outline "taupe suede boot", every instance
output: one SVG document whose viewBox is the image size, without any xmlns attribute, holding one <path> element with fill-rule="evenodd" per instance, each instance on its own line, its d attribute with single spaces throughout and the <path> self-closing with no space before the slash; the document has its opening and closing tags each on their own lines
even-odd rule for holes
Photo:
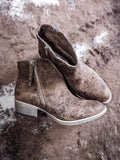
<svg viewBox="0 0 120 160">
<path fill-rule="evenodd" d="M 38 110 L 45 112 L 47 115 L 51 117 L 60 124 L 65 125 L 76 125 L 82 123 L 88 122 L 98 118 L 105 114 L 107 110 L 107 108 L 101 103 L 97 101 L 80 99 L 72 94 L 68 89 L 66 85 L 63 77 L 59 71 L 57 69 L 49 60 L 45 59 L 38 59 L 29 62 L 35 62 L 31 64 L 33 64 L 34 68 L 32 66 L 28 61 L 18 62 L 18 69 L 19 73 L 16 85 L 15 92 L 15 98 L 16 112 L 26 115 L 37 117 L 37 114 Z"/>
<path fill-rule="evenodd" d="M 76 95 L 87 99 L 91 99 L 100 101 L 106 103 L 110 102 L 112 95 L 110 90 L 106 84 L 103 80 L 96 72 L 81 61 L 80 60 L 78 61 L 75 53 L 70 43 L 62 33 L 56 29 L 49 25 L 45 25 L 41 26 L 37 34 L 37 36 L 39 43 L 39 53 L 42 58 L 48 58 L 58 69 L 62 74 L 63 75 L 67 85 L 70 90 Z"/>
</svg>

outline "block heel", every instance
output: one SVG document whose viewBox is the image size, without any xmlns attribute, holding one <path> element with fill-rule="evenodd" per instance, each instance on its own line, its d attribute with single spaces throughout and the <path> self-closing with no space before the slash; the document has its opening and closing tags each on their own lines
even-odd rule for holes
<svg viewBox="0 0 120 160">
<path fill-rule="evenodd" d="M 17 113 L 29 116 L 37 118 L 38 114 L 38 108 L 36 106 L 22 102 L 15 99 L 15 108 Z"/>
</svg>

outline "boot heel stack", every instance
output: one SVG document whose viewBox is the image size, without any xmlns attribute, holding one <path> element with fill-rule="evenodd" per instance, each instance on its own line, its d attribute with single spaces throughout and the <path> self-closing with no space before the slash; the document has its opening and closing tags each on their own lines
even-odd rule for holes
<svg viewBox="0 0 120 160">
<path fill-rule="evenodd" d="M 36 106 L 22 102 L 15 99 L 15 106 L 16 112 L 21 114 L 33 117 L 37 118 L 38 113 L 37 109 L 38 110 Z"/>
</svg>

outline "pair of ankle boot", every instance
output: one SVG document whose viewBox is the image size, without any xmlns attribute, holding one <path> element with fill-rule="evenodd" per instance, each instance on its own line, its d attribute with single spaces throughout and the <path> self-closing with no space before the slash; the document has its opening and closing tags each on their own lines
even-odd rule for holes
<svg viewBox="0 0 120 160">
<path fill-rule="evenodd" d="M 108 103 L 111 99 L 111 93 L 108 87 L 101 77 L 94 71 L 81 61 L 78 61 L 75 53 L 70 43 L 62 33 L 58 30 L 49 25 L 44 25 L 40 27 L 37 33 L 37 36 L 39 44 L 39 53 L 41 58 L 39 58 L 29 61 L 24 61 L 18 62 L 18 70 L 19 72 L 15 92 L 15 97 L 16 111 L 19 113 L 35 117 L 37 117 L 38 109 L 44 112 L 55 120 L 60 124 L 67 125 L 75 125 L 93 120 L 98 118 L 102 116 L 108 110 L 102 103 Z"/>
</svg>

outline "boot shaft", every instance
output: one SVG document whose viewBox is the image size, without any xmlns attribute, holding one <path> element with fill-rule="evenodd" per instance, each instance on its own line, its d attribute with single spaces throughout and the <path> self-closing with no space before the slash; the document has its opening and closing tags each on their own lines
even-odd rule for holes
<svg viewBox="0 0 120 160">
<path fill-rule="evenodd" d="M 65 59 L 68 63 L 72 65 L 76 65 L 77 61 L 77 58 L 73 48 L 71 44 L 63 34 L 57 29 L 49 25 L 42 25 L 38 31 L 37 33 L 38 43 L 39 53 L 42 58 L 45 58 L 45 52 L 43 48 L 47 45 L 46 44 L 55 52 L 53 53 L 58 53 L 59 56 L 63 58 L 61 59 Z"/>
</svg>

